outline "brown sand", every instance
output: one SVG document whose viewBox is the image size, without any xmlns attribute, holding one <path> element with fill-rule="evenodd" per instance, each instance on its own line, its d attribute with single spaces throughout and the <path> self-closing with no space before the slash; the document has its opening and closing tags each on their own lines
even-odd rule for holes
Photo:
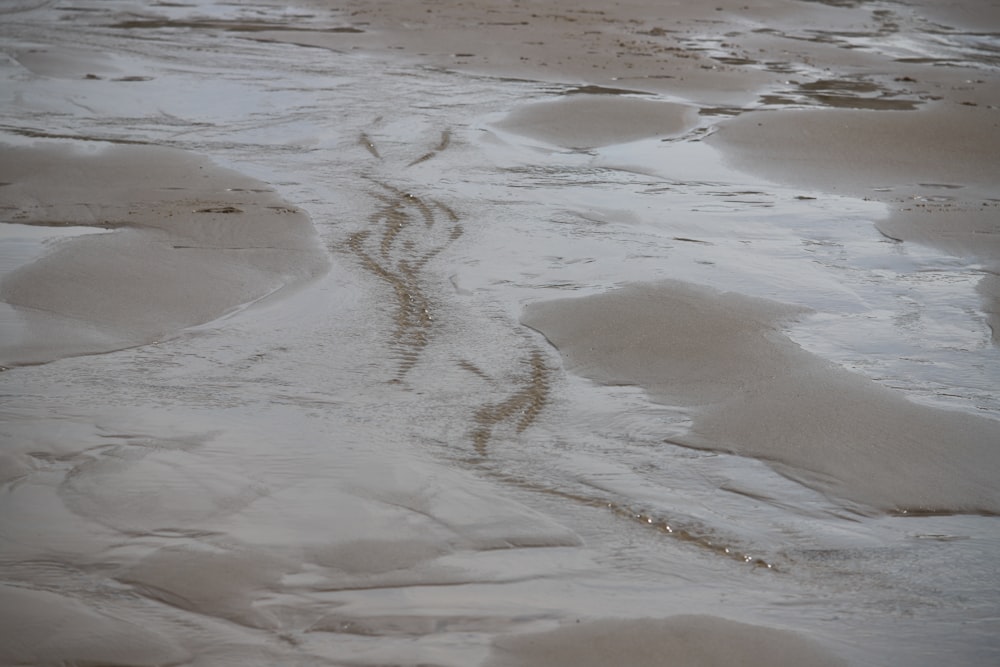
<svg viewBox="0 0 1000 667">
<path fill-rule="evenodd" d="M 653 285 L 637 285 L 595 296 L 535 303 L 527 308 L 521 321 L 544 334 L 563 354 L 571 371 L 604 383 L 643 386 L 656 401 L 693 408 L 694 422 L 691 432 L 678 440 L 679 444 L 752 456 L 771 462 L 778 470 L 817 489 L 880 509 L 895 511 L 1000 513 L 1000 490 L 995 483 L 995 471 L 1000 469 L 1000 423 L 979 417 L 920 406 L 862 376 L 849 373 L 802 350 L 779 332 L 779 325 L 801 311 L 785 305 L 676 282 Z"/>
<path fill-rule="evenodd" d="M 847 664 L 816 644 L 792 632 L 736 622 L 716 617 L 691 615 L 661 619 L 599 620 L 565 626 L 552 631 L 506 637 L 498 640 L 486 667 L 551 667 L 557 665 L 572 665 L 576 667 L 602 667 L 615 664 L 626 664 L 632 667 L 718 667 L 736 665 L 747 667 L 786 665 L 817 667 L 832 667 Z"/>
<path fill-rule="evenodd" d="M 618 96 L 578 94 L 554 101 L 537 103 L 519 108 L 497 124 L 498 128 L 571 148 L 590 148 L 654 137 L 671 137 L 682 133 L 693 126 L 696 116 L 695 108 L 683 105 Z M 608 118 L 614 118 L 617 122 L 609 123 Z"/>
<path fill-rule="evenodd" d="M 784 0 L 750 3 L 734 0 L 720 0 L 709 5 L 677 0 L 623 0 L 612 5 L 598 0 L 521 2 L 491 2 L 448 0 L 432 4 L 356 0 L 334 10 L 334 26 L 330 32 L 296 30 L 293 23 L 278 31 L 252 33 L 257 38 L 342 50 L 390 52 L 433 66 L 514 78 L 695 95 L 695 99 L 721 104 L 739 104 L 758 87 L 782 81 L 788 74 L 751 67 L 737 67 L 709 58 L 705 41 L 693 41 L 694 36 L 718 37 L 738 51 L 740 39 L 753 39 L 753 29 L 760 26 L 859 26 L 858 17 L 822 4 Z M 782 58 L 794 54 L 793 45 L 777 45 Z M 330 4 L 314 0 L 306 3 L 328 10 Z M 825 48 L 817 42 L 812 48 Z"/>
<path fill-rule="evenodd" d="M 9 222 L 34 225 L 86 225 L 117 230 L 108 234 L 89 235 L 65 241 L 46 256 L 9 274 L 0 285 L 0 298 L 17 308 L 26 325 L 23 337 L 0 344 L 0 364 L 38 363 L 69 355 L 107 351 L 158 340 L 186 327 L 204 323 L 286 286 L 319 274 L 328 263 L 308 216 L 276 197 L 264 184 L 180 151 L 149 147 L 117 147 L 86 153 L 47 144 L 31 148 L 4 146 L 0 163 L 0 206 Z"/>
</svg>

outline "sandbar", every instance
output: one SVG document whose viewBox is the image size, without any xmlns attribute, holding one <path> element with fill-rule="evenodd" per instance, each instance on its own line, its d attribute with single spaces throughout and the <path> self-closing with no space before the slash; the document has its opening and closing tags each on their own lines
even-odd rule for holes
<svg viewBox="0 0 1000 667">
<path fill-rule="evenodd" d="M 636 667 L 671 665 L 694 667 L 805 665 L 812 667 L 842 667 L 845 663 L 817 643 L 791 631 L 747 624 L 712 616 L 685 615 L 658 619 L 604 619 L 567 625 L 550 631 L 505 637 L 498 640 L 485 667 L 549 667 L 555 665 L 573 665 L 577 667 L 599 667 L 617 663 L 627 656 L 627 664 Z"/>
<path fill-rule="evenodd" d="M 308 215 L 279 198 L 269 186 L 192 154 L 168 148 L 145 146 L 114 146 L 95 151 L 75 150 L 67 146 L 44 143 L 33 146 L 4 146 L 0 160 L 0 206 L 8 222 L 46 226 L 90 226 L 114 231 L 65 239 L 41 258 L 14 270 L 0 281 L 0 299 L 16 309 L 20 321 L 0 345 L 0 364 L 9 365 L 41 363 L 67 356 L 109 351 L 164 339 L 187 327 L 205 323 L 283 288 L 321 274 L 329 264 Z"/>
<path fill-rule="evenodd" d="M 893 512 L 1000 513 L 1000 491 L 994 481 L 1000 473 L 1000 423 L 990 419 L 917 404 L 867 378 L 845 370 L 801 349 L 781 332 L 781 325 L 804 313 L 801 308 L 676 281 L 636 285 L 591 296 L 531 303 L 525 310 L 521 322 L 541 332 L 558 349 L 570 371 L 605 384 L 641 386 L 655 401 L 691 410 L 693 428 L 674 443 L 761 458 L 782 473 L 822 492 L 879 510 Z"/>
</svg>

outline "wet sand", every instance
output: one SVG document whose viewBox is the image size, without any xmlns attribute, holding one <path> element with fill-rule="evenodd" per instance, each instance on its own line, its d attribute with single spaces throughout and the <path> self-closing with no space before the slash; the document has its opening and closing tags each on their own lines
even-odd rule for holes
<svg viewBox="0 0 1000 667">
<path fill-rule="evenodd" d="M 369 3 L 341 15 L 357 32 L 327 36 L 273 33 L 265 38 L 339 49 L 392 49 L 440 67 L 593 86 L 611 93 L 666 93 L 711 106 L 701 111 L 736 117 L 721 123 L 710 143 L 723 149 L 733 165 L 750 173 L 828 193 L 847 193 L 884 202 L 891 212 L 876 227 L 890 238 L 934 246 L 957 256 L 981 262 L 985 273 L 978 287 L 996 339 L 1000 342 L 1000 253 L 997 214 L 1000 198 L 996 183 L 998 137 L 996 115 L 1000 100 L 995 72 L 976 67 L 977 61 L 995 65 L 988 37 L 979 50 L 972 35 L 988 35 L 1000 27 L 1000 12 L 982 7 L 958 6 L 946 11 L 931 2 L 914 3 L 905 19 L 890 9 L 869 10 L 846 3 L 826 2 L 715 3 L 710 10 L 679 1 L 666 6 L 633 0 L 609 9 L 603 4 L 483 7 L 473 3 L 449 3 L 429 11 L 388 3 Z M 574 147 L 600 146 L 602 132 L 619 133 L 619 142 L 642 136 L 633 119 L 608 109 L 605 123 L 586 121 L 599 111 L 565 115 L 563 127 L 549 129 L 548 140 Z M 902 24 L 914 21 L 944 40 L 894 48 L 893 37 Z M 872 53 L 881 40 L 889 42 L 884 53 Z M 970 49 L 961 50 L 964 31 L 968 31 Z M 510 122 L 517 123 L 527 110 L 518 110 Z M 566 132 L 587 134 L 567 142 Z"/>
<path fill-rule="evenodd" d="M 665 138 L 678 136 L 693 128 L 696 114 L 695 108 L 620 96 L 577 94 L 552 102 L 544 102 L 518 109 L 496 124 L 498 128 L 572 149 L 585 149 L 655 137 Z M 612 123 L 608 122 L 609 117 L 616 120 Z"/>
<path fill-rule="evenodd" d="M 995 176 L 1000 145 L 996 114 L 1000 101 L 984 95 L 988 101 L 970 102 L 981 97 L 963 90 L 955 99 L 931 103 L 918 112 L 853 110 L 838 109 L 748 113 L 724 125 L 711 141 L 725 150 L 736 167 L 760 172 L 767 177 L 817 190 L 846 193 L 883 202 L 889 207 L 889 216 L 874 223 L 887 238 L 933 246 L 958 257 L 980 263 L 985 271 L 979 286 L 985 311 L 989 313 L 994 339 L 1000 341 L 1000 314 L 997 309 L 1000 290 L 997 271 L 1000 266 L 1000 205 Z"/>
<path fill-rule="evenodd" d="M 993 420 L 917 405 L 861 375 L 848 373 L 803 351 L 780 333 L 779 324 L 802 312 L 786 305 L 717 292 L 682 283 L 632 286 L 601 295 L 531 304 L 521 321 L 542 333 L 566 357 L 568 370 L 610 385 L 640 385 L 657 401 L 694 408 L 692 431 L 677 440 L 682 444 L 761 458 L 802 483 L 883 511 L 1000 514 L 1000 499 L 992 475 L 999 465 L 1000 424 Z"/>
<path fill-rule="evenodd" d="M 677 616 L 663 621 L 644 620 L 636 622 L 608 621 L 567 626 L 550 632 L 509 638 L 498 642 L 496 654 L 486 663 L 490 667 L 526 667 L 558 664 L 591 665 L 606 665 L 628 656 L 629 664 L 639 666 L 663 665 L 665 657 L 674 664 L 690 665 L 694 667 L 731 664 L 758 665 L 790 664 L 813 665 L 817 667 L 841 665 L 845 663 L 790 632 L 737 623 L 714 617 Z"/>
<path fill-rule="evenodd" d="M 1000 419 L 996 404 L 1000 242 L 998 238 L 996 12 L 977 5 L 812 2 L 624 3 L 308 3 L 296 5 L 19 6 L 1 37 L 5 52 L 0 201 L 5 223 L 79 233 L 39 245 L 0 280 L 4 409 L 0 458 L 0 624 L 16 630 L 0 642 L 0 660 L 14 664 L 205 665 L 233 664 L 396 665 L 761 664 L 996 664 L 995 599 Z M 883 349 L 841 330 L 887 319 Z"/>
<path fill-rule="evenodd" d="M 206 160 L 179 151 L 153 147 L 115 147 L 85 152 L 57 146 L 33 147 L 6 146 L 0 164 L 0 206 L 11 223 L 52 227 L 87 226 L 114 231 L 64 241 L 53 252 L 6 275 L 0 288 L 0 299 L 16 309 L 10 331 L 0 347 L 0 365 L 37 364 L 73 355 L 103 352 L 157 341 L 187 327 L 208 322 L 280 289 L 319 275 L 328 266 L 309 218 L 300 210 L 275 196 L 265 184 L 217 167 Z"/>
</svg>

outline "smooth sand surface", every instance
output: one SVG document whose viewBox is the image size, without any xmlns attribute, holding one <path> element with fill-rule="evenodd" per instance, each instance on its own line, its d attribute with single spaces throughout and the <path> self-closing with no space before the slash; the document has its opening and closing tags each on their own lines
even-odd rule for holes
<svg viewBox="0 0 1000 667">
<path fill-rule="evenodd" d="M 564 356 L 569 370 L 604 383 L 643 386 L 656 401 L 693 408 L 694 420 L 692 431 L 677 440 L 680 444 L 753 456 L 772 463 L 782 472 L 820 490 L 885 511 L 1000 513 L 1000 491 L 994 481 L 1000 466 L 1000 422 L 918 405 L 862 376 L 845 371 L 802 350 L 780 332 L 780 324 L 801 312 L 794 307 L 677 282 L 651 285 L 635 285 L 595 296 L 535 303 L 526 308 L 521 322 L 543 333 Z"/>
<path fill-rule="evenodd" d="M 576 94 L 556 101 L 538 103 L 517 109 L 495 125 L 502 129 L 570 148 L 591 148 L 649 138 L 661 138 L 675 136 L 694 126 L 696 112 L 693 107 L 665 102 L 613 95 Z"/>
<path fill-rule="evenodd" d="M 12 272 L 0 284 L 0 299 L 17 309 L 20 322 L 0 345 L 0 363 L 11 365 L 42 362 L 69 355 L 106 351 L 159 340 L 187 327 L 207 322 L 290 284 L 315 276 L 328 265 L 307 215 L 275 196 L 268 186 L 182 151 L 151 147 L 117 147 L 85 152 L 47 144 L 34 147 L 4 146 L 0 160 L 0 206 L 9 222 L 47 226 L 92 226 L 116 231 L 64 240 L 45 256 Z"/>
<path fill-rule="evenodd" d="M 499 639 L 485 667 L 551 667 L 557 665 L 573 665 L 577 667 L 602 667 L 614 664 L 627 664 L 633 667 L 720 667 L 736 665 L 747 667 L 790 665 L 805 667 L 834 667 L 848 664 L 811 641 L 793 632 L 736 622 L 717 617 L 692 615 L 657 619 L 601 620 L 568 625 L 551 631 L 521 635 Z"/>
</svg>

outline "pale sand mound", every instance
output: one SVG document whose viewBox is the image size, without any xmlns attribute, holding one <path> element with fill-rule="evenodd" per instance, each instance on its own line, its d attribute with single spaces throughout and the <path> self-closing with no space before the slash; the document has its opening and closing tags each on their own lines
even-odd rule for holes
<svg viewBox="0 0 1000 667">
<path fill-rule="evenodd" d="M 117 230 L 112 233 L 89 235 L 62 242 L 50 254 L 7 275 L 0 284 L 0 299 L 18 309 L 20 324 L 1 338 L 0 363 L 10 364 L 43 362 L 69 355 L 107 351 L 158 340 L 188 326 L 204 323 L 290 284 L 318 275 L 328 264 L 308 216 L 281 201 L 264 184 L 175 149 L 144 147 L 117 147 L 87 154 L 52 146 L 25 148 L 6 146 L 0 159 L 0 207 L 7 222 L 41 225 L 90 225 Z"/>
<path fill-rule="evenodd" d="M 606 667 L 610 665 L 628 665 L 632 667 L 720 667 L 725 666 L 758 667 L 794 666 L 801 667 L 829 667 L 847 664 L 816 644 L 793 632 L 745 624 L 710 616 L 677 616 L 665 619 L 605 620 L 576 624 L 547 632 L 507 637 L 497 640 L 485 667 Z"/>
<path fill-rule="evenodd" d="M 772 463 L 778 470 L 815 488 L 884 510 L 1000 513 L 1000 488 L 995 482 L 1000 472 L 1000 422 L 914 404 L 900 394 L 803 351 L 779 331 L 779 324 L 802 311 L 794 307 L 677 282 L 650 285 L 635 285 L 605 294 L 531 304 L 521 321 L 544 334 L 559 350 L 573 372 L 605 383 L 643 386 L 656 401 L 693 407 L 693 428 L 680 444 L 756 457 Z"/>
<path fill-rule="evenodd" d="M 501 129 L 569 148 L 592 148 L 653 137 L 666 137 L 678 135 L 694 126 L 697 116 L 696 108 L 679 104 L 613 95 L 573 94 L 558 100 L 527 105 L 514 111 L 495 125 Z"/>
</svg>

